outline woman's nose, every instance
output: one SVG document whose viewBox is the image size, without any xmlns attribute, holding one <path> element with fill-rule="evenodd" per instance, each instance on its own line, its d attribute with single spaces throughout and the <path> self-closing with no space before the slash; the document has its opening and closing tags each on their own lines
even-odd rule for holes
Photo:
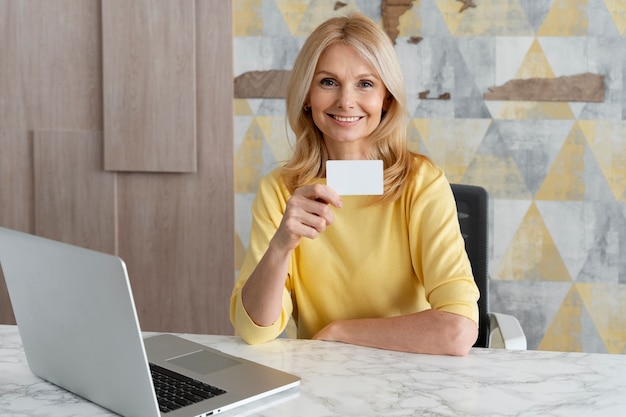
<svg viewBox="0 0 626 417">
<path fill-rule="evenodd" d="M 354 92 L 351 88 L 340 88 L 339 95 L 337 101 L 337 108 L 348 109 L 355 107 L 355 101 Z"/>
</svg>

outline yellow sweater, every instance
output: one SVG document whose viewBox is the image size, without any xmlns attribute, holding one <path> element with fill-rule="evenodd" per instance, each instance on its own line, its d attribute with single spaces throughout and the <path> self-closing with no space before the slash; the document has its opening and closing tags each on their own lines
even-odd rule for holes
<svg viewBox="0 0 626 417">
<path fill-rule="evenodd" d="M 315 240 L 303 239 L 292 255 L 283 295 L 282 315 L 272 326 L 260 327 L 250 319 L 241 302 L 241 288 L 264 254 L 281 220 L 290 194 L 284 186 L 279 167 L 263 179 L 252 207 L 253 220 L 249 248 L 231 297 L 230 318 L 237 332 L 249 343 L 255 344 L 276 338 L 283 331 L 292 315 L 297 325 L 299 338 L 310 338 L 330 322 L 340 319 L 386 317 L 409 314 L 431 308 L 466 316 L 478 323 L 478 293 L 460 232 L 454 199 L 448 182 L 442 170 L 425 160 L 416 159 L 418 166 L 416 178 L 405 190 L 401 198 L 391 203 L 367 205 L 369 196 L 342 196 L 343 206 L 339 209 L 334 208 L 335 222 Z"/>
</svg>

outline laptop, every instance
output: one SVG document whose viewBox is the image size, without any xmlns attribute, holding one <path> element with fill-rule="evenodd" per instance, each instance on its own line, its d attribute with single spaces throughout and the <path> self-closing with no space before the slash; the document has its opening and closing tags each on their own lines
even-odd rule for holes
<svg viewBox="0 0 626 417">
<path fill-rule="evenodd" d="M 123 416 L 207 417 L 297 386 L 301 383 L 299 377 L 195 343 L 171 334 L 163 334 L 143 339 L 140 328 L 125 264 L 119 257 L 0 227 L 0 261 L 29 367 L 35 375 Z M 155 388 L 164 389 L 171 381 L 186 390 L 184 394 L 169 394 L 167 399 L 157 399 Z"/>
</svg>

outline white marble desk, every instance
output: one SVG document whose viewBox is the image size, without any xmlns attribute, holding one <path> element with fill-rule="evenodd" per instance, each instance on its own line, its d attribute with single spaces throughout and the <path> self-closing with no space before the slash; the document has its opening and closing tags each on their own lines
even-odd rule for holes
<svg viewBox="0 0 626 417">
<path fill-rule="evenodd" d="M 626 416 L 626 355 L 618 355 L 475 349 L 463 358 L 407 354 L 318 341 L 282 339 L 258 346 L 248 346 L 237 337 L 196 335 L 183 335 L 188 338 L 215 348 L 302 376 L 300 387 L 222 414 L 226 416 L 288 416 L 309 417 L 342 416 Z M 28 369 L 16 326 L 0 326 L 0 416 L 111 416 L 109 412 L 35 377 Z"/>
</svg>

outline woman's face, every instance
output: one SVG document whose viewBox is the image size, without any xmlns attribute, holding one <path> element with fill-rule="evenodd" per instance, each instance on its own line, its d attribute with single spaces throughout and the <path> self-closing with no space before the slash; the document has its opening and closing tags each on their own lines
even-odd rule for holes
<svg viewBox="0 0 626 417">
<path fill-rule="evenodd" d="M 313 120 L 322 133 L 331 159 L 366 159 L 369 146 L 368 137 L 380 123 L 388 91 L 375 69 L 351 47 L 337 44 L 329 47 L 320 56 L 309 92 L 309 99 Z"/>
</svg>

